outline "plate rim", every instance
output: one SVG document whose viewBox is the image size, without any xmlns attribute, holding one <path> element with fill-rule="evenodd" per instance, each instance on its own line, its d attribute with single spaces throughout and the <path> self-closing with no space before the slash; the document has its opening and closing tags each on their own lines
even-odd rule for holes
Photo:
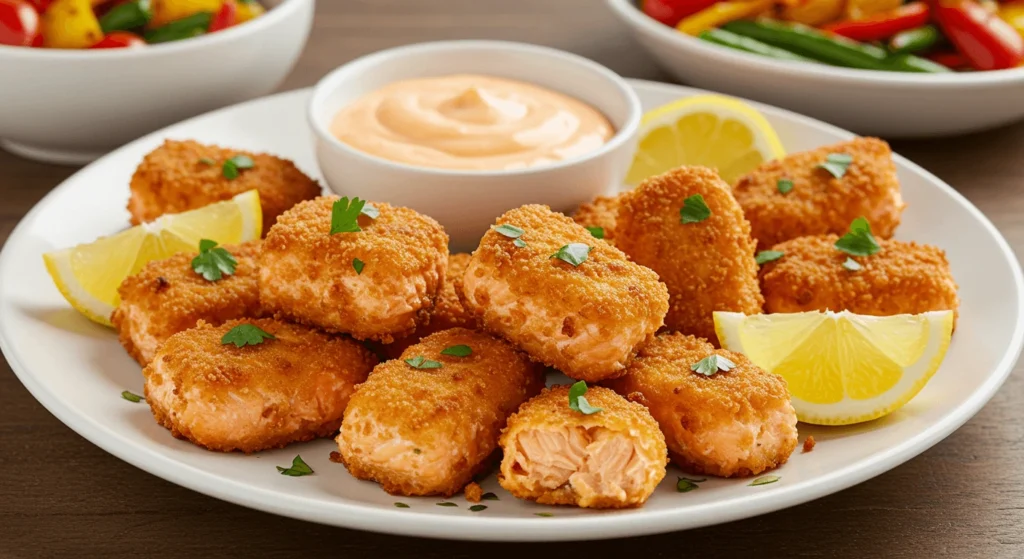
<svg viewBox="0 0 1024 559">
<path fill-rule="evenodd" d="M 983 384 L 951 412 L 916 435 L 873 456 L 796 485 L 782 485 L 770 491 L 712 502 L 702 506 L 704 514 L 696 518 L 677 509 L 642 511 L 642 523 L 628 521 L 637 511 L 617 511 L 594 515 L 546 518 L 470 517 L 443 516 L 424 512 L 406 511 L 400 513 L 410 522 L 392 522 L 397 512 L 377 507 L 343 502 L 320 503 L 209 474 L 153 450 L 139 448 L 92 417 L 81 415 L 63 404 L 44 387 L 14 353 L 3 321 L 0 317 L 0 348 L 15 375 L 37 401 L 69 428 L 108 453 L 148 473 L 199 493 L 252 509 L 338 527 L 409 536 L 484 541 L 543 541 L 592 540 L 645 535 L 702 527 L 747 518 L 805 503 L 866 481 L 905 462 L 935 445 L 973 417 L 994 395 L 1012 371 L 1024 346 L 1024 275 L 1012 247 L 988 218 L 962 195 L 938 177 L 896 153 L 893 158 L 953 196 L 994 238 L 1003 258 L 1010 264 L 1018 297 L 1017 319 L 1008 349 Z M 0 270 L 5 270 L 12 251 L 8 247 L 15 244 L 47 202 L 93 165 L 99 166 L 127 149 L 166 136 L 165 127 L 122 146 L 68 177 L 43 197 L 17 224 L 0 250 Z M 205 113 L 170 126 L 176 128 L 224 111 L 244 110 L 247 106 L 286 98 L 309 99 L 311 87 L 274 94 Z M 627 79 L 634 89 L 660 90 L 673 95 L 715 93 L 697 88 L 643 80 Z M 846 130 L 791 111 L 749 100 L 756 107 L 777 111 L 805 125 L 852 137 Z M 0 275 L 0 295 L 5 291 Z"/>
</svg>

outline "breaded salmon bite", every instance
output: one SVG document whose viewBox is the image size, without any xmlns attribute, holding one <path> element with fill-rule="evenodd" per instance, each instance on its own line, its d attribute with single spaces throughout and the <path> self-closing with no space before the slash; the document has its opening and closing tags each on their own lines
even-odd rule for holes
<svg viewBox="0 0 1024 559">
<path fill-rule="evenodd" d="M 382 347 L 383 351 L 391 358 L 397 358 L 408 346 L 418 342 L 423 338 L 435 332 L 458 327 L 474 329 L 476 325 L 475 316 L 464 308 L 458 294 L 461 289 L 462 280 L 471 255 L 464 253 L 458 253 L 449 255 L 448 265 L 443 288 L 429 316 L 429 322 L 420 326 L 410 335 L 397 339 L 393 342 Z"/>
<path fill-rule="evenodd" d="M 750 227 L 726 184 L 715 171 L 702 167 L 683 167 L 646 179 L 634 190 L 622 196 L 616 226 L 616 245 L 634 261 L 655 271 L 668 288 L 671 303 L 664 323 L 668 329 L 717 341 L 713 319 L 713 311 L 729 311 L 756 314 L 761 312 L 762 300 L 757 281 L 757 267 Z"/>
<path fill-rule="evenodd" d="M 660 328 L 668 305 L 668 293 L 654 272 L 629 260 L 623 253 L 604 241 L 595 238 L 582 226 L 544 206 L 529 205 L 506 212 L 483 237 L 478 250 L 474 252 L 463 279 L 463 304 L 480 318 L 484 327 L 517 345 L 535 359 L 558 369 L 573 378 L 594 381 L 621 375 L 638 347 Z"/>
<path fill-rule="evenodd" d="M 410 209 L 381 203 L 364 206 L 361 214 L 356 201 L 327 196 L 298 204 L 280 217 L 265 239 L 260 260 L 259 287 L 261 302 L 265 309 L 287 319 L 317 327 L 330 332 L 348 333 L 357 339 L 390 343 L 394 338 L 410 334 L 418 326 L 426 322 L 444 283 L 448 257 L 448 236 L 436 221 Z M 331 234 L 333 225 L 348 230 Z M 332 210 L 338 201 L 340 210 Z"/>
<path fill-rule="evenodd" d="M 599 196 L 590 202 L 581 204 L 573 215 L 573 220 L 585 227 L 595 230 L 599 236 L 608 242 L 614 244 L 615 230 L 615 224 L 620 200 L 620 196 Z"/>
<path fill-rule="evenodd" d="M 375 357 L 360 344 L 344 337 L 333 336 L 302 326 L 269 319 L 245 319 L 214 326 L 202 322 L 194 328 L 171 336 L 144 371 L 146 399 L 156 420 L 175 436 L 214 451 L 239 451 L 250 453 L 331 435 L 337 431 L 345 408 L 357 384 L 363 382 L 376 363 Z"/>
<path fill-rule="evenodd" d="M 876 138 L 858 138 L 850 141 L 791 155 L 783 159 L 766 162 L 734 185 L 733 193 L 751 225 L 753 238 L 758 242 L 758 250 L 765 250 L 778 243 L 801 236 L 845 232 L 852 220 L 862 216 L 870 221 L 878 237 L 888 239 L 894 234 L 905 208 L 890 148 L 886 142 Z"/>
<path fill-rule="evenodd" d="M 665 441 L 657 423 L 643 406 L 630 402 L 606 388 L 590 387 L 583 395 L 588 406 L 578 411 L 571 408 L 570 386 L 558 386 L 548 389 L 525 404 L 510 418 L 501 438 L 503 454 L 499 478 L 500 485 L 518 498 L 532 500 L 541 504 L 572 505 L 587 508 L 624 508 L 640 506 L 646 501 L 666 474 L 667 457 Z"/>
<path fill-rule="evenodd" d="M 128 207 L 133 225 L 154 220 L 166 213 L 178 213 L 229 199 L 238 194 L 255 189 L 259 191 L 265 235 L 279 215 L 300 201 L 312 199 L 322 194 L 320 185 L 302 172 L 290 161 L 266 154 L 260 154 L 186 141 L 167 140 L 158 148 L 146 155 L 131 179 Z M 240 155 L 252 159 L 252 167 L 238 169 L 237 176 L 230 178 L 224 168 L 226 161 Z"/>
<path fill-rule="evenodd" d="M 626 375 L 606 384 L 620 394 L 644 405 L 658 422 L 664 435 L 672 461 L 681 468 L 692 473 L 727 477 L 756 475 L 785 463 L 797 445 L 797 419 L 784 379 L 760 369 L 742 355 L 715 348 L 705 340 L 676 333 L 662 334 L 642 349 Z M 705 360 L 714 355 L 715 363 Z"/>
<path fill-rule="evenodd" d="M 236 262 L 234 272 L 214 281 L 208 280 L 191 266 L 198 253 L 180 253 L 163 260 L 149 262 L 137 273 L 126 278 L 118 289 L 120 302 L 110 318 L 123 347 L 142 366 L 148 364 L 162 344 L 172 335 L 195 326 L 199 319 L 215 325 L 231 319 L 260 316 L 261 312 L 257 282 L 257 261 L 260 248 L 260 241 L 253 241 L 237 246 L 218 247 L 228 251 Z"/>
<path fill-rule="evenodd" d="M 544 382 L 544 369 L 507 343 L 483 333 L 456 328 L 433 334 L 404 351 L 402 358 L 379 364 L 365 383 L 361 385 L 349 404 L 337 441 L 341 461 L 356 478 L 377 481 L 389 493 L 401 495 L 452 495 L 460 491 L 483 468 L 498 445 L 498 437 L 508 418 L 522 403 L 540 391 Z"/>
<path fill-rule="evenodd" d="M 858 314 L 882 316 L 944 310 L 958 311 L 959 301 L 956 284 L 943 250 L 933 246 L 894 240 L 879 240 L 880 249 L 876 254 L 862 257 L 852 257 L 834 247 L 839 237 L 835 235 L 822 235 L 797 238 L 774 246 L 773 250 L 784 253 L 778 260 L 766 264 L 761 270 L 761 284 L 765 299 L 765 310 L 770 313 L 791 313 L 811 311 L 848 311 Z M 847 259 L 856 262 L 858 269 L 850 269 Z"/>
</svg>

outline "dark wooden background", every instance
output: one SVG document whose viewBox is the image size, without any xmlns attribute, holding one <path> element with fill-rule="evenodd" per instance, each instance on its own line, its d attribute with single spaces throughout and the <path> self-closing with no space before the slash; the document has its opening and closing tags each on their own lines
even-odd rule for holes
<svg viewBox="0 0 1024 559">
<path fill-rule="evenodd" d="M 273 516 L 215 500 L 165 482 L 108 455 L 61 424 L 28 394 L 0 359 L 0 557 L 104 557 L 125 555 L 181 557 L 262 556 L 315 557 L 485 557 L 507 550 L 522 556 L 590 557 L 633 554 L 648 557 L 849 557 L 853 558 L 1024 557 L 1024 384 L 1018 367 L 1005 386 L 977 416 L 945 441 L 901 467 L 839 494 L 773 514 L 716 527 L 641 538 L 588 543 L 540 544 L 486 544 L 425 540 L 350 531 Z M 669 81 L 614 19 L 600 0 L 319 0 L 315 29 L 304 56 L 281 89 L 308 87 L 330 69 L 360 55 L 396 45 L 440 39 L 487 38 L 534 42 L 572 51 L 602 62 L 625 76 Z M 894 148 L 959 189 L 991 218 L 1018 252 L 1024 245 L 1024 123 L 958 139 L 894 143 Z M 21 217 L 49 190 L 76 170 L 29 162 L 0 151 L 0 241 L 4 241 Z"/>
</svg>

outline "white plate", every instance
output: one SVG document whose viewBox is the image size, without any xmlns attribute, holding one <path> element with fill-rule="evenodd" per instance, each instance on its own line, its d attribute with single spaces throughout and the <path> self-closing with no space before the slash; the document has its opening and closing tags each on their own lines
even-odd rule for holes
<svg viewBox="0 0 1024 559">
<path fill-rule="evenodd" d="M 437 498 L 392 498 L 372 483 L 354 480 L 342 466 L 329 462 L 332 441 L 322 440 L 255 455 L 211 453 L 174 438 L 154 422 L 145 404 L 133 404 L 119 397 L 123 389 L 142 392 L 140 369 L 120 347 L 114 333 L 79 316 L 63 300 L 44 270 L 41 253 L 121 230 L 127 223 L 128 180 L 141 157 L 166 138 L 189 138 L 281 154 L 312 174 L 315 169 L 310 133 L 304 117 L 308 91 L 297 91 L 239 105 L 187 121 L 129 144 L 80 171 L 44 198 L 13 231 L 0 257 L 0 347 L 23 384 L 60 420 L 103 449 L 157 476 L 208 495 L 269 512 L 346 527 L 410 535 L 479 540 L 560 540 L 605 538 L 662 532 L 719 523 L 780 509 L 841 490 L 895 467 L 946 437 L 979 410 L 1003 383 L 1020 353 L 1024 330 L 1021 271 L 1010 249 L 988 220 L 950 187 L 902 157 L 895 157 L 908 206 L 898 237 L 936 244 L 946 249 L 962 294 L 961 320 L 944 365 L 930 383 L 907 407 L 880 421 L 847 428 L 801 428 L 801 438 L 812 433 L 819 444 L 811 454 L 796 453 L 776 474 L 782 478 L 775 484 L 751 487 L 748 480 L 708 480 L 696 492 L 676 493 L 674 467 L 645 507 L 635 510 L 603 512 L 541 506 L 515 500 L 490 477 L 482 485 L 500 496 L 500 501 L 485 501 L 488 510 L 474 513 L 460 494 L 452 499 L 459 507 L 436 507 Z M 850 138 L 849 133 L 779 109 L 760 106 L 791 152 Z M 701 91 L 681 87 L 633 82 L 646 109 Z M 317 475 L 298 478 L 279 475 L 274 466 L 287 464 L 300 453 Z M 395 508 L 394 502 L 406 502 L 411 508 Z M 537 517 L 538 512 L 553 512 L 553 517 Z"/>
</svg>

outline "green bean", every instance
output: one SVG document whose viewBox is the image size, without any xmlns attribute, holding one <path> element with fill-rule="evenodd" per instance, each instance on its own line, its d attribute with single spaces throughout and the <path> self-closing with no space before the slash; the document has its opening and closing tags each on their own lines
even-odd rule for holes
<svg viewBox="0 0 1024 559">
<path fill-rule="evenodd" d="M 917 53 L 929 50 L 936 45 L 942 40 L 942 36 L 938 29 L 932 25 L 924 25 L 924 26 L 900 32 L 893 36 L 889 42 L 889 48 L 891 52 L 895 54 L 912 53 Z"/>
<path fill-rule="evenodd" d="M 816 63 L 817 61 L 771 45 L 721 29 L 710 29 L 699 34 L 699 38 L 705 41 L 743 51 L 781 60 L 798 61 Z"/>
<path fill-rule="evenodd" d="M 891 56 L 887 59 L 887 63 L 894 71 L 929 73 L 947 73 L 953 71 L 947 67 L 927 59 L 915 56 L 911 54 L 896 54 Z"/>
<path fill-rule="evenodd" d="M 148 23 L 152 16 L 149 6 L 149 0 L 138 0 L 138 1 L 121 4 L 114 7 L 103 16 L 99 21 L 102 30 L 104 34 L 108 34 L 114 31 L 124 31 L 141 27 Z"/>
<path fill-rule="evenodd" d="M 832 36 L 802 24 L 789 24 L 768 20 L 755 21 L 739 20 L 722 25 L 722 29 L 766 43 L 829 64 L 861 69 L 880 70 L 889 70 L 886 60 L 887 54 L 884 49 L 837 36 Z"/>
<path fill-rule="evenodd" d="M 208 12 L 200 12 L 169 23 L 147 32 L 144 37 L 147 43 L 157 43 L 173 41 L 190 38 L 206 33 L 212 20 L 213 14 Z"/>
</svg>

